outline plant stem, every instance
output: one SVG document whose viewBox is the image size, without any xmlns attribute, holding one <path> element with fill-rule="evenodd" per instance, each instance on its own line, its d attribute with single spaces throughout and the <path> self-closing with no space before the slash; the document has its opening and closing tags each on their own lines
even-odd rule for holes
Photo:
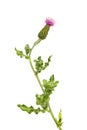
<svg viewBox="0 0 87 130">
<path fill-rule="evenodd" d="M 49 111 L 54 121 L 58 128 L 58 126 L 57 121 L 55 117 L 54 116 L 54 115 L 50 106 L 50 103 L 49 106 Z"/>
<path fill-rule="evenodd" d="M 31 51 L 29 55 L 29 62 L 33 72 L 34 72 L 36 78 L 44 94 L 44 92 L 43 85 L 42 85 L 39 77 L 37 73 L 36 75 L 36 73 L 33 66 L 31 58 L 31 53 L 33 49 L 41 40 L 42 39 L 38 39 L 33 45 L 33 48 L 32 46 Z M 52 118 L 57 126 L 58 128 L 58 124 L 56 119 L 54 115 L 50 106 L 50 104 L 48 104 L 49 110 L 50 115 L 51 113 Z M 61 130 L 61 128 L 58 129 Z"/>
</svg>

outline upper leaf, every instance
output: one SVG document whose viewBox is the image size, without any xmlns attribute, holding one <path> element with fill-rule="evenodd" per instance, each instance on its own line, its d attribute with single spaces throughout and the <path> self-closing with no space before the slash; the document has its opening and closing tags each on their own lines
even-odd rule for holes
<svg viewBox="0 0 87 130">
<path fill-rule="evenodd" d="M 25 48 L 25 52 L 27 56 L 29 54 L 31 50 L 28 43 L 27 45 L 26 43 Z"/>
<path fill-rule="evenodd" d="M 51 57 L 53 56 L 49 56 L 48 58 L 48 61 L 46 62 L 43 61 L 40 55 L 38 58 L 34 60 L 35 64 L 36 73 L 38 74 L 39 73 L 43 70 L 46 69 L 49 64 L 51 60 Z"/>
<path fill-rule="evenodd" d="M 16 53 L 19 57 L 20 55 L 20 58 L 24 57 L 24 56 L 23 52 L 15 48 Z"/>
<path fill-rule="evenodd" d="M 36 73 L 40 73 L 43 69 L 43 59 L 42 61 L 41 56 L 39 56 L 35 61 L 34 59 L 35 65 Z"/>
</svg>

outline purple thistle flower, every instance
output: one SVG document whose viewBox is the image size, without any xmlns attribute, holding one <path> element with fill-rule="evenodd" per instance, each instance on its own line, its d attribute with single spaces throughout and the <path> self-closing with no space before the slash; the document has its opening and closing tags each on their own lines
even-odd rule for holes
<svg viewBox="0 0 87 130">
<path fill-rule="evenodd" d="M 44 39 L 47 37 L 49 31 L 51 26 L 54 26 L 55 22 L 53 19 L 48 17 L 49 18 L 46 18 L 45 22 L 46 24 L 38 34 L 38 37 L 43 40 Z"/>
<path fill-rule="evenodd" d="M 53 19 L 48 17 L 47 19 L 46 17 L 45 23 L 46 21 L 46 25 L 50 26 L 54 26 L 55 22 Z"/>
</svg>

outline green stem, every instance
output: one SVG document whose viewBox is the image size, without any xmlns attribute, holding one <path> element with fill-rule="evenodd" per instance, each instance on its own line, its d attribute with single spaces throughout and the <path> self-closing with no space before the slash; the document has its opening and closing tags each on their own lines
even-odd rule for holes
<svg viewBox="0 0 87 130">
<path fill-rule="evenodd" d="M 54 121 L 58 128 L 58 126 L 57 121 L 55 117 L 54 116 L 54 115 L 50 106 L 50 103 L 49 106 L 49 111 Z"/>
<path fill-rule="evenodd" d="M 34 41 L 33 48 L 32 46 L 31 51 L 29 55 L 29 62 L 32 69 L 35 75 L 40 86 L 43 92 L 44 90 L 39 78 L 34 69 L 31 58 L 31 53 L 33 49 L 41 40 L 42 39 L 38 39 L 35 43 Z"/>
<path fill-rule="evenodd" d="M 39 40 L 35 41 L 31 49 L 31 51 L 32 53 L 33 48 L 42 41 L 40 40 L 42 39 L 37 39 Z M 31 52 L 30 54 L 31 56 Z"/>
<path fill-rule="evenodd" d="M 34 72 L 36 78 L 44 94 L 44 92 L 43 85 L 42 85 L 40 80 L 38 74 L 36 74 L 36 73 L 33 66 L 31 58 L 31 53 L 33 49 L 41 40 L 42 39 L 38 39 L 33 45 L 33 48 L 32 46 L 31 51 L 29 55 L 29 62 L 33 72 Z M 51 113 L 52 118 L 57 126 L 58 127 L 57 121 L 54 115 L 50 106 L 50 104 L 48 104 L 49 110 L 50 115 Z M 61 130 L 60 127 L 59 130 Z"/>
</svg>

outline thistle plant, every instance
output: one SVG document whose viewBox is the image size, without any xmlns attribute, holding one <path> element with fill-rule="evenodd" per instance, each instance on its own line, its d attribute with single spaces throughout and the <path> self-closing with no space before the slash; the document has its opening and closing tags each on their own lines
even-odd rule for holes
<svg viewBox="0 0 87 130">
<path fill-rule="evenodd" d="M 53 92 L 54 90 L 57 86 L 59 82 L 55 80 L 54 74 L 53 74 L 48 78 L 50 79 L 43 79 L 41 82 L 39 75 L 40 73 L 48 67 L 51 61 L 51 57 L 53 56 L 49 56 L 46 62 L 44 62 L 41 56 L 38 56 L 37 59 L 35 59 L 33 60 L 35 64 L 35 66 L 33 66 L 31 55 L 34 49 L 37 45 L 39 45 L 40 42 L 46 38 L 50 29 L 50 27 L 54 25 L 55 23 L 55 21 L 54 20 L 50 18 L 46 18 L 45 23 L 46 23 L 45 25 L 38 34 L 38 40 L 34 42 L 31 48 L 30 48 L 29 44 L 26 44 L 24 48 L 24 51 L 19 50 L 15 48 L 16 53 L 20 58 L 24 58 L 29 61 L 30 66 L 35 76 L 39 86 L 40 86 L 40 87 L 42 91 L 42 93 L 41 94 L 37 94 L 35 95 L 36 99 L 36 102 L 37 108 L 35 108 L 31 105 L 32 106 L 28 106 L 23 104 L 19 104 L 17 105 L 22 111 L 26 111 L 29 115 L 30 114 L 34 112 L 35 114 L 39 114 L 40 112 L 44 113 L 48 112 L 51 116 L 54 122 L 59 130 L 62 130 L 61 125 L 62 127 L 62 113 L 61 108 L 58 114 L 57 119 L 54 115 L 50 105 L 50 96 Z"/>
</svg>

